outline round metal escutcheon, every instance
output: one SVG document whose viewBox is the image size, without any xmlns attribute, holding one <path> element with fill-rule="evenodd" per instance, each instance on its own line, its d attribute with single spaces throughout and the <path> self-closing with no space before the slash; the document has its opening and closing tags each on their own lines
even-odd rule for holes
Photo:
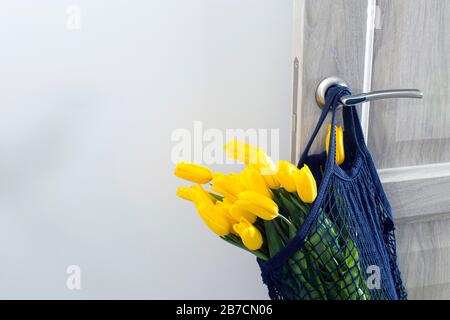
<svg viewBox="0 0 450 320">
<path fill-rule="evenodd" d="M 348 88 L 348 84 L 345 81 L 338 77 L 329 77 L 322 80 L 319 84 L 316 90 L 316 101 L 320 109 L 325 103 L 325 98 L 327 90 L 333 86 L 337 86 L 337 85 L 341 86 L 346 87 Z"/>
</svg>

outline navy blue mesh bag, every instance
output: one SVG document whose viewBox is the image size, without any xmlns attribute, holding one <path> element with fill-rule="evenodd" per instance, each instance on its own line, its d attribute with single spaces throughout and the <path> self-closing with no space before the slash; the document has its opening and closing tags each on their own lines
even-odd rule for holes
<svg viewBox="0 0 450 320">
<path fill-rule="evenodd" d="M 342 106 L 344 130 L 345 162 L 339 166 L 335 163 L 336 141 L 335 126 L 339 100 L 342 96 L 350 94 L 347 88 L 337 86 L 328 90 L 325 105 L 316 127 L 300 159 L 299 167 L 306 163 L 311 168 L 319 187 L 318 194 L 296 235 L 284 248 L 268 261 L 258 260 L 264 282 L 268 287 L 270 299 L 319 299 L 334 300 L 338 299 L 365 300 L 389 300 L 406 299 L 406 292 L 401 280 L 396 257 L 396 246 L 391 208 L 384 192 L 373 162 L 365 143 L 355 106 Z M 332 111 L 331 130 L 328 156 L 325 154 L 308 156 L 308 152 L 329 111 Z"/>
</svg>

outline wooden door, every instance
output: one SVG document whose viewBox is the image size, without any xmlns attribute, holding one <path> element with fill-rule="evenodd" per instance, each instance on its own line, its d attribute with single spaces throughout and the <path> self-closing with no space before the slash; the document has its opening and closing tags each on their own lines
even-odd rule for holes
<svg viewBox="0 0 450 320">
<path fill-rule="evenodd" d="M 314 98 L 315 88 L 322 78 L 338 75 L 348 83 L 353 93 L 395 88 L 418 88 L 424 92 L 424 100 L 397 99 L 377 101 L 358 107 L 367 142 L 392 207 L 396 224 L 397 246 L 400 268 L 410 299 L 450 299 L 450 79 L 450 4 L 450 0 L 294 0 L 293 112 L 292 159 L 296 161 L 320 113 Z M 311 151 L 323 150 L 323 144 L 316 144 Z M 321 137 L 316 141 L 324 141 L 324 132 Z"/>
</svg>

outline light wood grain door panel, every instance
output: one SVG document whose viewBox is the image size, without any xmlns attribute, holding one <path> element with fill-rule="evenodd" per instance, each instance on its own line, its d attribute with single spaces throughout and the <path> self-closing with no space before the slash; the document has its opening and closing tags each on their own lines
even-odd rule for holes
<svg viewBox="0 0 450 320">
<path fill-rule="evenodd" d="M 420 88 L 424 93 L 424 100 L 411 100 L 405 99 L 377 101 L 358 109 L 361 114 L 368 144 L 392 207 L 397 229 L 398 260 L 410 299 L 450 299 L 450 35 L 450 0 L 368 0 L 362 1 L 294 0 L 294 61 L 296 65 L 294 77 L 293 128 L 293 160 L 298 161 L 298 156 L 305 145 L 320 113 L 314 99 L 315 88 L 321 79 L 328 76 L 339 76 L 348 82 L 353 93 L 360 93 L 362 88 L 374 90 L 401 88 Z M 324 132 L 322 132 L 311 152 L 323 151 Z"/>
<path fill-rule="evenodd" d="M 320 110 L 315 101 L 315 90 L 320 80 L 328 76 L 340 74 L 356 90 L 361 90 L 364 76 L 364 59 L 365 45 L 364 41 L 354 42 L 355 37 L 359 39 L 366 39 L 366 22 L 367 0 L 295 0 L 294 5 L 294 66 L 298 60 L 298 72 L 294 72 L 294 100 L 293 107 L 294 119 L 298 119 L 294 125 L 295 138 L 293 142 L 294 146 L 292 159 L 298 161 L 301 150 L 308 140 L 320 114 Z M 312 154 L 322 149 L 325 134 L 323 129 L 319 134 L 311 149 Z"/>
<path fill-rule="evenodd" d="M 375 101 L 371 106 L 370 113 L 368 145 L 378 169 L 422 165 L 435 163 L 450 162 L 450 4 L 449 0 L 378 0 L 380 16 L 379 23 L 380 30 L 375 29 L 373 58 L 372 89 L 397 88 L 420 88 L 424 93 L 424 100 L 396 99 Z"/>
<path fill-rule="evenodd" d="M 450 213 L 445 213 L 437 216 L 422 218 L 412 221 L 397 223 L 398 261 L 402 268 L 403 278 L 408 289 L 409 299 L 448 299 L 450 294 L 450 259 Z"/>
<path fill-rule="evenodd" d="M 450 37 L 448 33 L 450 29 L 450 0 L 398 0 L 394 1 L 378 0 L 379 28 L 374 30 L 372 89 L 395 88 L 420 88 L 424 93 L 424 100 L 397 99 L 375 101 L 370 107 L 368 133 L 368 144 L 382 180 L 385 180 L 384 187 L 392 206 L 397 225 L 397 239 L 399 250 L 399 263 L 410 299 L 450 299 L 450 291 L 450 121 Z"/>
</svg>

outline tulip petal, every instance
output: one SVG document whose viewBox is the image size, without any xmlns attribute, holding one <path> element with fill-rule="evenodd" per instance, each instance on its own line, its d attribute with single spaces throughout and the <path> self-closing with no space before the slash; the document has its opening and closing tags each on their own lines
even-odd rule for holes
<svg viewBox="0 0 450 320">
<path fill-rule="evenodd" d="M 304 165 L 299 171 L 299 172 L 294 175 L 294 179 L 296 183 L 297 191 L 299 198 L 305 203 L 310 203 L 314 202 L 314 201 L 317 196 L 317 187 L 315 179 L 312 173 L 307 165 Z"/>
<path fill-rule="evenodd" d="M 259 167 L 265 167 L 270 168 L 274 167 L 273 163 L 270 157 L 266 153 L 265 151 L 257 147 L 251 145 L 244 142 L 234 140 L 225 144 L 224 148 L 228 157 L 235 159 L 244 163 L 248 165 L 256 165 Z"/>
<path fill-rule="evenodd" d="M 212 172 L 206 167 L 192 163 L 183 162 L 179 162 L 175 168 L 174 172 L 175 176 L 195 183 L 202 184 L 208 183 L 212 178 Z"/>
<path fill-rule="evenodd" d="M 345 158 L 344 139 L 343 132 L 343 128 L 339 126 L 336 126 L 336 160 L 335 160 L 338 165 L 340 165 L 344 162 Z M 326 151 L 328 155 L 330 137 L 331 135 L 331 124 L 329 124 L 325 142 L 326 150 Z"/>
<path fill-rule="evenodd" d="M 247 249 L 254 251 L 260 249 L 263 243 L 263 239 L 261 234 L 259 230 L 250 223 L 244 218 L 242 218 L 239 223 L 233 226 L 234 231 L 241 237 L 242 242 Z"/>
<path fill-rule="evenodd" d="M 179 187 L 177 190 L 176 195 L 181 198 L 189 201 L 193 201 L 192 200 L 190 193 L 190 188 L 186 187 Z"/>
<path fill-rule="evenodd" d="M 276 217 L 278 216 L 278 208 L 277 206 L 272 208 L 272 210 L 268 209 L 265 207 L 261 206 L 257 203 L 252 201 L 246 200 L 239 200 L 235 202 L 235 205 L 240 208 L 250 212 L 264 220 L 272 220 Z"/>
<path fill-rule="evenodd" d="M 238 221 L 242 218 L 244 218 L 250 222 L 251 223 L 255 223 L 257 216 L 249 211 L 242 208 L 236 205 L 234 205 L 230 207 L 230 211 L 229 212 L 232 217 Z"/>
<path fill-rule="evenodd" d="M 270 198 L 253 191 L 247 191 L 241 192 L 238 196 L 239 201 L 240 200 L 245 200 L 250 201 L 255 203 L 260 207 L 264 208 L 267 211 L 272 212 L 278 214 L 278 207 L 276 203 Z"/>
<path fill-rule="evenodd" d="M 268 187 L 266 183 L 261 175 L 258 170 L 255 169 L 250 167 L 248 167 L 242 171 L 242 174 L 245 180 L 245 184 L 247 188 L 248 189 L 256 192 L 261 194 L 262 195 L 267 197 L 272 198 L 273 195 L 271 191 Z"/>
<path fill-rule="evenodd" d="M 191 199 L 197 207 L 204 204 L 204 205 L 211 206 L 213 205 L 213 202 L 210 196 L 199 184 L 196 185 L 189 188 L 189 194 Z"/>
<path fill-rule="evenodd" d="M 219 236 L 224 236 L 230 234 L 230 225 L 226 217 L 222 215 L 220 211 L 215 209 L 213 206 L 208 206 L 203 204 L 198 207 L 199 214 L 204 222 L 213 232 Z"/>
<path fill-rule="evenodd" d="M 245 185 L 234 175 L 221 175 L 213 178 L 212 183 L 212 189 L 233 201 L 236 199 L 236 195 L 241 192 L 245 190 Z"/>
<path fill-rule="evenodd" d="M 278 178 L 280 182 L 284 189 L 285 189 L 289 192 L 295 192 L 296 190 L 296 186 L 293 175 L 296 172 L 298 172 L 298 168 L 294 165 L 291 163 L 284 160 L 280 160 L 278 163 L 277 168 L 278 168 L 277 173 Z"/>
</svg>

